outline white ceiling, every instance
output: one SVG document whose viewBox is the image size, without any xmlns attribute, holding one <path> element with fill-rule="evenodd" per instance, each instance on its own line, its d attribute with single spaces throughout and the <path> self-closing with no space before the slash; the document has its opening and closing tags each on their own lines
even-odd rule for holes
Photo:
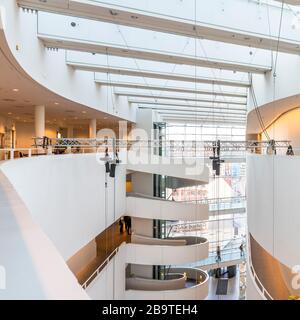
<svg viewBox="0 0 300 320">
<path fill-rule="evenodd" d="M 0 51 L 0 64 L 1 68 L 0 77 L 0 115 L 11 119 L 15 122 L 33 122 L 34 118 L 34 106 L 39 105 L 46 105 L 46 122 L 52 124 L 58 124 L 61 126 L 74 125 L 79 127 L 88 125 L 89 119 L 96 118 L 99 125 L 108 126 L 110 127 L 117 123 L 118 118 L 73 102 L 66 99 L 53 93 L 24 75 L 19 73 L 7 60 L 5 56 Z"/>
</svg>

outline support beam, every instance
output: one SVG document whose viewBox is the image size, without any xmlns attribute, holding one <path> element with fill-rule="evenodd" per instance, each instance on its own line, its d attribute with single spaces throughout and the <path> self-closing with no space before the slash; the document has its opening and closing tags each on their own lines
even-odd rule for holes
<svg viewBox="0 0 300 320">
<path fill-rule="evenodd" d="M 38 0 L 18 0 L 19 5 L 26 7 L 37 9 L 79 17 L 91 19 L 151 30 L 161 32 L 174 34 L 188 37 L 204 39 L 263 49 L 268 50 L 278 51 L 294 54 L 300 54 L 300 42 L 293 41 L 286 39 L 280 39 L 276 36 L 270 36 L 266 34 L 259 34 L 252 32 L 230 28 L 218 25 L 213 25 L 205 23 L 197 22 L 196 26 L 193 20 L 177 18 L 130 8 L 86 0 L 64 0 L 60 1 L 54 0 L 49 0 L 45 2 Z M 298 3 L 298 0 L 286 0 L 289 2 Z"/>
<path fill-rule="evenodd" d="M 232 124 L 241 126 L 246 124 L 246 122 L 244 121 L 238 121 L 229 119 L 225 120 L 223 119 L 221 120 L 204 118 L 196 117 L 188 117 L 172 115 L 161 115 L 164 121 L 186 122 L 194 123 L 213 124 Z"/>
<path fill-rule="evenodd" d="M 145 100 L 129 99 L 128 98 L 128 102 L 133 104 L 146 105 L 157 105 L 170 106 L 189 107 L 189 108 L 196 107 L 200 107 L 200 105 L 184 104 L 185 103 L 174 102 L 156 101 Z M 229 103 L 219 102 L 218 104 L 230 105 Z M 205 106 L 211 108 L 213 107 L 218 108 L 220 107 L 216 106 L 210 105 L 212 106 Z M 244 110 L 247 108 L 243 107 L 241 108 L 235 108 L 240 110 L 242 109 Z M 243 106 L 242 104 L 234 104 L 237 105 Z M 207 101 L 205 102 L 209 102 L 211 101 Z"/>
<path fill-rule="evenodd" d="M 89 123 L 89 138 L 96 138 L 97 132 L 97 128 L 96 130 L 97 123 L 96 119 L 91 119 Z"/>
<path fill-rule="evenodd" d="M 176 111 L 172 112 L 158 111 L 158 114 L 165 115 L 175 115 L 186 116 L 190 116 L 196 118 L 200 117 L 208 119 L 231 119 L 243 121 L 246 121 L 246 117 L 236 116 L 228 115 L 227 117 L 224 113 L 224 115 L 220 115 L 206 114 L 208 115 L 198 113 L 190 114 L 183 113 L 177 112 Z"/>
<path fill-rule="evenodd" d="M 173 104 L 167 105 L 151 104 L 153 105 L 145 105 L 147 106 L 142 105 L 138 105 L 138 108 L 143 109 L 151 109 L 158 108 L 156 109 L 165 108 L 171 109 L 175 107 L 181 108 L 181 110 L 201 110 L 203 111 L 208 110 L 225 111 L 223 112 L 232 111 L 236 111 L 245 114 L 247 113 L 247 109 L 245 108 L 233 108 L 212 106 L 203 106 L 199 105 L 195 106 L 189 105 L 181 105 L 177 106 Z"/>
<path fill-rule="evenodd" d="M 118 96 L 124 96 L 138 98 L 150 98 L 172 100 L 193 101 L 199 101 L 198 96 L 197 97 L 193 96 L 163 95 L 159 93 L 143 93 L 124 91 L 116 91 L 115 89 L 114 94 Z M 247 98 L 247 96 L 233 94 L 229 96 L 224 93 L 220 92 L 216 93 L 212 91 L 202 91 L 202 93 L 200 94 L 207 95 L 218 96 L 236 98 Z M 241 104 L 246 104 L 246 100 L 245 100 L 241 102 L 243 103 Z M 225 99 L 223 103 L 226 103 Z"/>
<path fill-rule="evenodd" d="M 45 106 L 43 105 L 39 105 L 41 106 L 35 106 L 35 137 L 39 137 L 40 138 L 45 136 Z"/>
<path fill-rule="evenodd" d="M 161 112 L 166 111 L 182 112 L 187 114 L 192 113 L 196 113 L 208 115 L 237 115 L 241 117 L 246 117 L 246 112 L 228 112 L 227 110 L 221 111 L 218 110 L 216 111 L 212 109 L 210 110 L 198 110 L 198 108 L 192 109 L 184 109 L 172 108 L 154 107 L 139 107 L 139 109 L 147 109 Z"/>
<path fill-rule="evenodd" d="M 284 0 L 285 3 L 292 5 L 299 6 L 300 4 L 300 0 Z M 279 2 L 282 3 L 282 0 L 274 0 Z"/>
<path fill-rule="evenodd" d="M 176 64 L 181 64 L 209 68 L 221 69 L 241 72 L 262 74 L 271 71 L 271 67 L 265 66 L 242 63 L 238 63 L 233 61 L 228 61 L 213 59 L 197 58 L 191 55 L 176 54 L 176 53 L 132 47 L 128 47 L 123 45 L 113 45 L 108 43 L 87 41 L 42 34 L 38 34 L 38 38 L 42 41 L 46 47 L 86 52 L 105 54 L 122 57 L 131 58 L 154 61 Z"/>
<path fill-rule="evenodd" d="M 116 91 L 115 94 L 118 95 L 123 96 L 134 97 L 127 100 L 132 103 L 136 103 L 135 100 L 139 101 L 138 97 L 139 98 L 144 98 L 153 99 L 151 100 L 144 100 L 151 102 L 154 98 L 156 103 L 158 99 L 159 100 L 173 100 L 198 102 L 209 103 L 221 104 L 232 105 L 247 105 L 247 102 L 244 100 L 235 101 L 218 99 L 211 98 L 207 99 L 195 97 L 196 96 L 192 97 L 191 96 L 187 97 L 181 96 L 183 97 L 177 96 L 168 96 L 156 94 L 146 94 L 140 93 L 142 94 L 136 93 L 129 94 L 123 93 L 119 94 Z"/>
<path fill-rule="evenodd" d="M 77 70 L 89 71 L 93 72 L 115 74 L 119 75 L 140 77 L 149 78 L 169 80 L 197 83 L 217 85 L 224 86 L 239 87 L 246 88 L 250 87 L 250 83 L 243 81 L 237 81 L 222 79 L 216 79 L 204 77 L 193 77 L 183 74 L 170 73 L 162 72 L 155 72 L 147 70 L 139 70 L 127 68 L 119 67 L 109 67 L 102 65 L 98 65 L 79 63 L 67 61 L 67 65 Z M 231 92 L 227 94 L 230 96 Z M 237 94 L 234 95 L 237 96 Z"/>
<path fill-rule="evenodd" d="M 162 86 L 149 85 L 145 84 L 126 82 L 112 81 L 96 80 L 94 81 L 100 85 L 116 87 L 123 88 L 139 89 L 146 90 L 162 91 L 171 92 L 183 93 L 194 94 L 203 94 L 204 90 L 198 90 L 180 87 Z"/>
<path fill-rule="evenodd" d="M 67 137 L 69 138 L 73 138 L 74 134 L 74 126 L 70 125 L 68 125 L 67 130 Z"/>
</svg>

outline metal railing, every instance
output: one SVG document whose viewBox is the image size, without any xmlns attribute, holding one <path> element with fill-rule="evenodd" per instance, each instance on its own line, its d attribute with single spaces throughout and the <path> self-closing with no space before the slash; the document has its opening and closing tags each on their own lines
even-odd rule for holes
<svg viewBox="0 0 300 320">
<path fill-rule="evenodd" d="M 89 286 L 92 281 L 96 278 L 108 263 L 116 254 L 119 250 L 119 247 L 117 247 L 104 261 L 89 277 L 82 285 L 82 288 L 85 289 Z"/>
<path fill-rule="evenodd" d="M 94 138 L 59 138 L 35 137 L 33 139 L 35 147 L 46 147 L 50 146 L 63 147 L 97 147 L 101 146 L 110 147 L 114 146 L 121 148 L 130 148 L 137 147 L 141 149 L 146 148 L 163 148 L 164 150 L 179 151 L 195 151 L 199 150 L 210 151 L 214 150 L 216 141 L 177 140 L 164 140 L 154 139 L 150 140 L 136 139 Z M 246 150 L 254 151 L 262 148 L 266 148 L 271 145 L 278 149 L 282 148 L 286 148 L 290 145 L 290 141 L 286 140 L 278 141 L 273 140 L 269 141 L 250 140 L 246 141 L 230 141 L 222 140 L 220 146 L 220 150 L 224 152 L 229 151 L 248 151 Z"/>
<path fill-rule="evenodd" d="M 23 156 L 54 154 L 75 153 L 86 153 L 105 152 L 107 151 L 113 155 L 122 150 L 141 151 L 146 151 L 157 155 L 160 149 L 160 153 L 170 158 L 201 158 L 208 159 L 215 150 L 216 141 L 200 141 L 170 140 L 166 141 L 156 140 L 135 140 L 95 138 L 60 138 L 34 137 L 32 148 L 13 148 L 1 149 L 5 159 L 11 159 L 15 158 L 15 153 L 18 152 Z M 285 154 L 290 145 L 290 141 L 252 141 L 221 141 L 220 146 L 221 158 L 226 160 L 226 158 L 244 158 L 246 151 L 251 153 L 262 154 L 277 154 Z"/>
</svg>

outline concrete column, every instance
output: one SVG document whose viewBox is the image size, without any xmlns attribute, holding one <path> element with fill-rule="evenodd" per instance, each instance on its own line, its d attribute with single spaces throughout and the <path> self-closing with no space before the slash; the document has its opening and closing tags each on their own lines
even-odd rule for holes
<svg viewBox="0 0 300 320">
<path fill-rule="evenodd" d="M 91 119 L 89 125 L 89 138 L 96 138 L 97 131 L 96 124 L 97 124 L 96 119 Z"/>
<path fill-rule="evenodd" d="M 74 136 L 74 127 L 70 125 L 70 126 L 67 127 L 67 138 L 73 138 Z"/>
<path fill-rule="evenodd" d="M 35 136 L 37 137 L 41 137 L 45 136 L 45 106 L 41 105 L 42 106 L 36 106 L 35 109 Z"/>
</svg>

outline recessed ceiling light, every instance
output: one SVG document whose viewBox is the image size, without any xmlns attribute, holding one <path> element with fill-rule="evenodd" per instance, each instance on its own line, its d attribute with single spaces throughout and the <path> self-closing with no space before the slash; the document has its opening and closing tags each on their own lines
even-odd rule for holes
<svg viewBox="0 0 300 320">
<path fill-rule="evenodd" d="M 109 118 L 107 117 L 102 118 L 105 120 Z"/>
<path fill-rule="evenodd" d="M 8 112 L 8 115 L 12 115 L 12 112 Z"/>
<path fill-rule="evenodd" d="M 16 88 L 15 88 L 11 90 L 14 92 L 18 92 L 20 90 Z"/>
<path fill-rule="evenodd" d="M 83 115 L 84 114 L 88 113 L 86 111 L 82 111 Z"/>
<path fill-rule="evenodd" d="M 58 102 L 54 102 L 55 105 L 59 105 L 59 103 Z"/>
</svg>

